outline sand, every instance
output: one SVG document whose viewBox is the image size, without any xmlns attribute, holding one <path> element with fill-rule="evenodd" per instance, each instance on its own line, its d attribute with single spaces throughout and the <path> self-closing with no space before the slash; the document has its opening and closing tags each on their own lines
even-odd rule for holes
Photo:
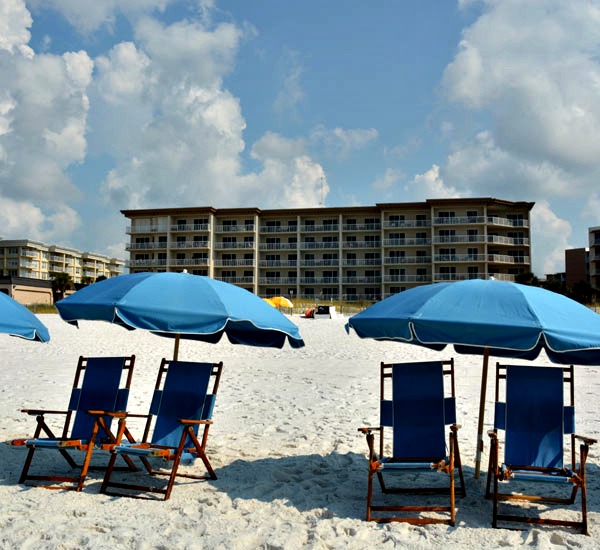
<svg viewBox="0 0 600 550">
<path fill-rule="evenodd" d="M 91 472 L 82 493 L 46 490 L 17 484 L 26 452 L 0 443 L 0 548 L 266 548 L 270 549 L 321 548 L 492 548 L 524 545 L 535 548 L 600 548 L 600 443 L 592 448 L 588 466 L 588 501 L 591 538 L 569 529 L 533 526 L 515 530 L 491 528 L 491 502 L 484 500 L 484 481 L 473 478 L 481 358 L 457 355 L 449 347 L 441 354 L 405 344 L 366 341 L 344 331 L 345 318 L 317 321 L 294 317 L 306 342 L 306 348 L 277 350 L 235 346 L 225 341 L 215 345 L 182 341 L 181 360 L 224 361 L 224 370 L 207 451 L 218 476 L 216 481 L 177 484 L 170 501 L 144 501 L 100 495 L 101 472 Z M 456 363 L 460 447 L 467 479 L 467 497 L 458 499 L 457 526 L 418 526 L 364 522 L 367 473 L 366 444 L 357 427 L 378 424 L 378 367 L 380 360 L 393 362 L 447 358 L 454 355 Z M 102 322 L 83 322 L 78 330 L 54 315 L 39 315 L 53 336 L 50 344 L 40 344 L 0 335 L 0 442 L 33 434 L 34 419 L 20 412 L 21 408 L 65 409 L 78 356 L 137 355 L 137 360 L 129 406 L 130 412 L 146 413 L 160 358 L 171 356 L 173 341 L 140 331 L 131 332 Z M 577 432 L 598 439 L 599 435 L 600 368 L 579 366 L 576 370 Z M 46 462 L 57 471 L 69 471 L 57 453 L 45 453 Z M 551 512 L 561 517 L 577 518 L 578 506 Z M 485 432 L 490 428 L 492 403 L 489 391 Z M 549 364 L 544 356 L 536 364 Z M 487 462 L 487 441 L 483 468 Z"/>
</svg>

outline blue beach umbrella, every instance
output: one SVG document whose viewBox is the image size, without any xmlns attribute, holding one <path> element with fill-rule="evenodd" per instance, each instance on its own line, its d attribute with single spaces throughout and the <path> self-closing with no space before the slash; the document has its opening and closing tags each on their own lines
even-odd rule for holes
<svg viewBox="0 0 600 550">
<path fill-rule="evenodd" d="M 44 324 L 32 313 L 28 309 L 5 294 L 0 292 L 0 333 L 5 333 L 10 335 L 32 340 L 36 340 L 42 342 L 47 342 L 51 339 L 48 330 Z"/>
<path fill-rule="evenodd" d="M 239 287 L 206 277 L 182 273 L 167 272 L 159 273 L 146 272 L 118 276 L 85 287 L 55 304 L 64 321 L 76 324 L 77 320 L 101 320 L 120 325 L 129 329 L 144 329 L 159 335 L 176 338 L 174 358 L 177 359 L 180 338 L 217 343 L 225 333 L 231 343 L 254 346 L 282 348 L 286 340 L 295 349 L 304 345 L 297 326 L 257 296 Z"/>
<path fill-rule="evenodd" d="M 540 288 L 502 281 L 473 279 L 458 282 L 423 285 L 395 295 L 373 305 L 348 320 L 347 329 L 352 327 L 359 337 L 405 342 L 441 351 L 446 345 L 453 345 L 456 352 L 484 355 L 475 476 L 479 477 L 481 454 L 483 443 L 483 424 L 489 355 L 532 360 L 536 358 L 543 348 L 551 362 L 563 364 L 600 365 L 600 316 L 588 308 L 562 295 Z"/>
</svg>

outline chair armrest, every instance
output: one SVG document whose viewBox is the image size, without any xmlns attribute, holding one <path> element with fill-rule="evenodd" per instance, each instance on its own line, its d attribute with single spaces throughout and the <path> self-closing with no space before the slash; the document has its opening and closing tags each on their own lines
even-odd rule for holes
<svg viewBox="0 0 600 550">
<path fill-rule="evenodd" d="M 127 412 L 121 411 L 114 411 L 92 410 L 88 410 L 87 413 L 91 415 L 98 416 L 108 416 L 112 418 L 123 418 L 127 417 Z"/>
<path fill-rule="evenodd" d="M 68 411 L 47 410 L 33 409 L 23 409 L 20 411 L 26 414 L 33 415 L 38 416 L 36 415 L 53 414 L 68 414 Z"/>
<path fill-rule="evenodd" d="M 582 441 L 589 446 L 590 445 L 594 445 L 592 444 L 597 443 L 597 440 L 592 438 L 590 438 L 583 436 L 575 434 L 573 434 L 573 437 Z"/>
<path fill-rule="evenodd" d="M 455 424 L 451 424 L 450 427 L 451 430 L 453 431 L 457 431 L 462 428 L 462 425 Z"/>
<path fill-rule="evenodd" d="M 498 437 L 497 431 L 493 430 L 489 430 L 488 433 L 488 437 L 489 435 L 490 439 L 497 439 Z"/>
<path fill-rule="evenodd" d="M 199 420 L 183 419 L 179 419 L 179 422 L 185 425 L 210 425 L 214 422 L 210 420 Z"/>
<path fill-rule="evenodd" d="M 373 431 L 381 431 L 381 427 L 360 427 L 362 428 L 358 428 L 358 431 L 365 434 L 371 433 Z"/>
</svg>

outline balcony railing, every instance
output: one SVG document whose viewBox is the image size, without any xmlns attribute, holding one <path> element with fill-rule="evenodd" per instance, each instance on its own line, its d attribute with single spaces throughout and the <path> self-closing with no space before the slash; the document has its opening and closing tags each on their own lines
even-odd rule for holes
<svg viewBox="0 0 600 550">
<path fill-rule="evenodd" d="M 126 266 L 131 267 L 163 267 L 167 265 L 167 259 L 136 259 L 132 260 L 126 261 Z"/>
<path fill-rule="evenodd" d="M 156 233 L 167 233 L 169 226 L 167 225 L 129 225 L 126 229 L 126 234 Z"/>
<path fill-rule="evenodd" d="M 339 232 L 339 224 L 327 224 L 325 225 L 300 225 L 300 232 Z"/>
<path fill-rule="evenodd" d="M 422 283 L 427 283 L 432 281 L 432 276 L 429 274 L 425 275 L 388 275 L 384 276 L 384 282 L 386 283 L 409 282 L 413 283 L 417 282 Z"/>
<path fill-rule="evenodd" d="M 384 257 L 384 265 L 412 264 L 420 264 L 431 263 L 433 257 L 429 256 L 393 256 L 391 257 Z"/>
<path fill-rule="evenodd" d="M 527 219 L 511 219 L 491 216 L 487 218 L 488 224 L 494 225 L 498 225 L 510 227 L 522 227 L 526 228 L 530 226 Z"/>
<path fill-rule="evenodd" d="M 459 234 L 455 235 L 434 236 L 432 239 L 432 244 L 464 243 L 489 243 L 509 245 L 529 245 L 529 239 L 520 237 L 515 238 L 502 236 L 490 235 L 470 235 Z"/>
<path fill-rule="evenodd" d="M 418 246 L 430 246 L 432 241 L 431 238 L 405 238 L 403 239 L 383 239 L 384 246 L 389 247 L 395 247 Z"/>
<path fill-rule="evenodd" d="M 262 260 L 258 263 L 260 267 L 295 267 L 299 264 L 297 260 Z"/>
<path fill-rule="evenodd" d="M 300 284 L 306 285 L 323 284 L 339 284 L 339 277 L 304 277 L 299 279 Z"/>
<path fill-rule="evenodd" d="M 322 259 L 320 260 L 300 260 L 300 266 L 304 267 L 323 266 L 339 266 L 340 264 L 339 259 L 335 259 L 327 260 Z"/>
<path fill-rule="evenodd" d="M 233 284 L 253 284 L 255 278 L 246 276 L 245 277 L 219 276 L 215 276 L 214 279 Z"/>
<path fill-rule="evenodd" d="M 375 224 L 343 224 L 343 231 L 380 231 L 382 226 L 379 222 Z"/>
<path fill-rule="evenodd" d="M 387 229 L 388 228 L 407 228 L 424 227 L 428 227 L 432 224 L 430 220 L 388 220 L 383 222 L 383 227 Z"/>
<path fill-rule="evenodd" d="M 218 250 L 227 249 L 253 249 L 256 243 L 253 242 L 218 242 L 214 244 L 214 249 L 220 249 Z"/>
<path fill-rule="evenodd" d="M 297 225 L 291 226 L 268 226 L 264 225 L 260 227 L 260 233 L 295 233 L 299 230 Z"/>
<path fill-rule="evenodd" d="M 255 265 L 255 261 L 252 259 L 218 259 L 213 262 L 214 266 L 218 267 L 239 266 L 249 266 L 251 267 Z"/>
<path fill-rule="evenodd" d="M 378 241 L 343 241 L 343 248 L 348 248 L 352 249 L 359 248 L 381 248 L 381 241 L 377 240 Z"/>
<path fill-rule="evenodd" d="M 342 259 L 342 266 L 379 266 L 383 263 L 381 258 L 376 258 L 374 259 Z"/>
<path fill-rule="evenodd" d="M 466 216 L 462 217 L 433 217 L 433 225 L 455 225 L 478 224 L 483 224 L 487 221 L 485 216 Z"/>
<path fill-rule="evenodd" d="M 187 258 L 183 259 L 171 259 L 168 261 L 169 265 L 178 266 L 208 266 L 209 262 L 208 258 Z"/>
<path fill-rule="evenodd" d="M 170 228 L 172 232 L 190 232 L 209 231 L 209 224 L 171 224 Z"/>
<path fill-rule="evenodd" d="M 340 245 L 339 241 L 333 241 L 329 242 L 300 242 L 300 250 L 328 249 L 338 249 Z"/>
<path fill-rule="evenodd" d="M 296 285 L 298 281 L 298 278 L 284 277 L 259 277 L 259 285 L 277 285 L 281 284 L 290 285 Z"/>
<path fill-rule="evenodd" d="M 469 273 L 461 272 L 459 273 L 435 273 L 433 277 L 433 281 L 455 281 L 473 279 L 487 279 L 492 277 L 498 280 L 510 281 L 514 282 L 515 278 L 515 275 L 509 274 L 496 274 L 474 273 Z"/>
<path fill-rule="evenodd" d="M 185 241 L 177 241 L 172 244 L 171 248 L 184 249 L 206 249 L 210 247 L 208 241 L 202 240 L 187 240 Z"/>
<path fill-rule="evenodd" d="M 356 284 L 360 285 L 365 284 L 379 284 L 383 281 L 381 276 L 373 276 L 369 277 L 361 276 L 354 277 L 342 277 L 342 284 Z"/>
<path fill-rule="evenodd" d="M 220 225 L 216 226 L 215 231 L 218 232 L 240 232 L 238 233 L 247 232 L 254 232 L 255 227 L 254 224 L 241 224 L 239 225 Z"/>
<path fill-rule="evenodd" d="M 127 250 L 146 250 L 167 249 L 167 242 L 145 242 L 143 243 L 129 243 L 125 246 Z"/>
</svg>

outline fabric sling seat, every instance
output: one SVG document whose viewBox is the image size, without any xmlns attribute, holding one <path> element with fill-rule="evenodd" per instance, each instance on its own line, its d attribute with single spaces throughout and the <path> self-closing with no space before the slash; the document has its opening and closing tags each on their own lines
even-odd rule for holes
<svg viewBox="0 0 600 550">
<path fill-rule="evenodd" d="M 498 527 L 498 521 L 519 522 L 566 526 L 580 529 L 582 533 L 587 534 L 586 476 L 585 468 L 590 446 L 596 440 L 575 435 L 574 382 L 574 367 L 544 367 L 496 364 L 496 398 L 494 430 L 489 433 L 491 440 L 486 496 L 493 499 L 493 526 Z M 582 516 L 580 521 L 570 521 L 521 515 L 499 513 L 499 502 L 524 501 L 554 504 L 573 504 L 579 489 L 581 493 Z M 509 486 L 516 481 L 527 482 L 542 482 L 567 485 L 571 487 L 570 497 L 564 497 L 522 494 L 520 485 L 518 494 L 499 491 L 500 484 Z M 571 441 L 571 467 L 564 466 L 565 434 Z M 505 431 L 504 462 L 500 463 L 499 454 L 499 431 Z M 576 439 L 581 441 L 579 465 L 576 469 Z M 564 386 L 569 387 L 570 405 L 564 406 Z M 504 381 L 505 391 L 505 401 L 500 401 L 500 381 Z"/>
<path fill-rule="evenodd" d="M 415 524 L 442 523 L 455 524 L 455 470 L 458 470 L 460 480 L 459 493 L 465 496 L 465 486 L 457 437 L 458 426 L 456 420 L 453 360 L 392 364 L 380 363 L 380 426 L 360 428 L 361 432 L 366 434 L 369 451 L 369 460 L 366 520 L 381 522 L 406 522 Z M 443 494 L 448 495 L 450 501 L 448 505 L 419 505 L 379 506 L 373 505 L 373 476 L 377 476 L 382 493 Z M 425 472 L 443 472 L 449 476 L 449 486 L 407 487 L 389 487 L 383 477 L 415 470 Z M 392 429 L 392 454 L 385 456 L 384 435 L 388 427 Z M 419 512 L 444 512 L 447 517 L 415 516 Z M 444 377 L 449 378 L 450 396 L 445 398 Z M 392 399 L 386 399 L 386 385 L 391 380 Z M 379 433 L 379 445 L 378 454 L 375 448 L 375 433 Z M 445 434 L 447 425 L 451 426 L 447 445 Z M 386 515 L 372 515 L 381 511 Z"/>
<path fill-rule="evenodd" d="M 104 494 L 153 499 L 152 494 L 160 494 L 165 501 L 170 497 L 176 478 L 182 477 L 200 480 L 217 478 L 205 452 L 215 402 L 223 364 L 163 360 L 160 367 L 150 408 L 149 414 L 143 415 L 125 413 L 114 415 L 120 417 L 117 438 L 118 444 L 111 449 L 111 458 L 100 491 Z M 138 457 L 148 474 L 152 476 L 165 475 L 169 477 L 165 487 L 159 487 L 154 484 L 141 484 L 113 480 L 113 467 L 118 456 Z M 146 418 L 144 434 L 141 443 L 133 442 L 126 425 L 127 418 Z M 197 457 L 202 461 L 208 475 L 198 475 L 178 472 L 180 463 L 192 463 Z M 172 464 L 170 470 L 156 469 L 151 463 L 156 457 Z M 202 438 L 197 436 L 202 426 Z M 128 441 L 121 443 L 125 435 Z M 148 438 L 152 429 L 152 439 Z"/>
<path fill-rule="evenodd" d="M 11 444 L 17 446 L 25 446 L 29 449 L 20 478 L 19 483 L 33 482 L 34 485 L 56 489 L 74 489 L 81 492 L 90 467 L 93 451 L 115 443 L 116 438 L 111 431 L 112 415 L 118 411 L 125 411 L 135 362 L 135 356 L 123 357 L 87 357 L 81 356 L 78 361 L 70 400 L 67 411 L 32 409 L 24 409 L 22 412 L 36 417 L 37 424 L 33 437 L 13 440 Z M 41 448 L 58 451 L 72 468 L 81 468 L 78 476 L 56 475 L 35 475 L 29 473 L 36 450 Z M 56 436 L 46 420 L 49 415 L 60 415 L 65 417 L 61 436 Z M 82 466 L 78 466 L 69 451 L 81 451 L 85 453 Z M 128 469 L 137 469 L 132 461 L 126 460 Z M 47 482 L 55 482 L 61 485 L 52 485 Z"/>
</svg>

